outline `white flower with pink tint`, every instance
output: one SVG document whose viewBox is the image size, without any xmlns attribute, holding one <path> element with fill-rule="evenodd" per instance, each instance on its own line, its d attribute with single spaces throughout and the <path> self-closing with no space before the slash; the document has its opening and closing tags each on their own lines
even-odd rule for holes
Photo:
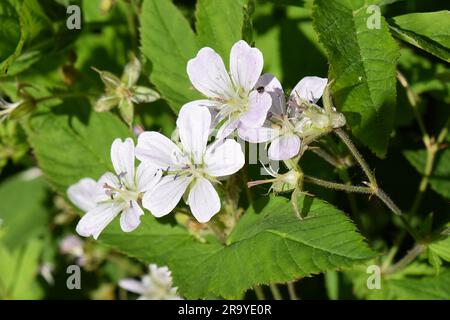
<svg viewBox="0 0 450 320">
<path fill-rule="evenodd" d="M 183 300 L 177 293 L 177 288 L 173 287 L 173 283 L 171 273 L 166 266 L 158 268 L 156 264 L 149 264 L 149 273 L 141 278 L 141 281 L 130 278 L 124 279 L 119 281 L 119 286 L 126 290 L 139 295 L 138 300 Z"/>
<path fill-rule="evenodd" d="M 144 213 L 140 204 L 143 194 L 157 183 L 161 176 L 161 171 L 153 168 L 149 168 L 145 165 L 141 164 L 135 170 L 135 149 L 133 140 L 130 137 L 125 140 L 116 139 L 111 146 L 111 158 L 115 173 L 107 172 L 97 182 L 90 178 L 85 178 L 70 187 L 67 192 L 69 198 L 77 207 L 86 212 L 77 225 L 76 230 L 79 235 L 87 237 L 93 236 L 96 240 L 103 230 L 114 218 L 120 214 L 120 223 L 121 229 L 125 232 L 130 232 L 137 228 L 140 223 L 140 218 Z"/>
<path fill-rule="evenodd" d="M 230 54 L 230 75 L 226 69 L 223 60 L 212 48 L 204 47 L 198 52 L 197 56 L 189 61 L 187 67 L 187 72 L 193 86 L 208 98 L 207 100 L 199 100 L 191 102 L 188 106 L 207 106 L 215 116 L 214 123 L 222 123 L 217 136 L 219 138 L 225 138 L 236 129 L 241 126 L 256 128 L 263 124 L 271 104 L 271 96 L 264 92 L 258 92 L 255 86 L 261 74 L 263 66 L 263 55 L 257 48 L 252 48 L 245 41 L 241 40 L 233 45 Z"/>
<path fill-rule="evenodd" d="M 178 144 L 157 132 L 145 132 L 139 135 L 136 151 L 136 157 L 143 163 L 156 169 L 161 169 L 165 174 L 157 185 L 146 193 L 143 197 L 142 204 L 157 218 L 168 214 L 174 209 L 183 196 L 187 194 L 185 201 L 190 207 L 193 215 L 199 222 L 204 223 L 209 221 L 214 215 L 220 211 L 221 205 L 219 196 L 212 183 L 218 183 L 218 178 L 233 174 L 243 167 L 245 158 L 240 145 L 232 139 L 225 139 L 207 146 L 211 123 L 211 115 L 206 107 L 185 105 L 180 111 L 177 121 L 177 128 L 180 140 Z"/>
<path fill-rule="evenodd" d="M 299 153 L 301 145 L 301 138 L 305 136 L 305 128 L 309 128 L 318 119 L 312 119 L 308 116 L 308 112 L 302 106 L 313 106 L 321 97 L 327 84 L 327 79 L 316 77 L 306 77 L 299 81 L 292 91 L 287 104 L 285 100 L 284 92 L 280 83 L 273 75 L 269 74 L 262 75 L 255 86 L 272 96 L 272 105 L 269 111 L 266 121 L 262 127 L 256 128 L 240 127 L 237 132 L 241 138 L 247 141 L 254 143 L 270 142 L 268 153 L 270 160 L 287 160 L 293 158 Z"/>
</svg>

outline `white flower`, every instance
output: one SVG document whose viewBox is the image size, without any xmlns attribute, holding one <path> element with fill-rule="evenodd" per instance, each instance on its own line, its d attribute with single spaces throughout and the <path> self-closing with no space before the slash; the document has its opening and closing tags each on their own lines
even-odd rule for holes
<svg viewBox="0 0 450 320">
<path fill-rule="evenodd" d="M 305 125 L 309 125 L 311 120 L 300 113 L 299 107 L 306 104 L 308 105 L 316 103 L 322 95 L 327 84 L 327 79 L 316 77 L 306 77 L 299 81 L 292 91 L 287 108 L 283 90 L 281 85 L 277 78 L 270 74 L 264 74 L 257 82 L 256 87 L 270 94 L 272 98 L 272 105 L 270 109 L 264 126 L 257 128 L 240 127 L 237 132 L 241 138 L 247 141 L 254 143 L 271 142 L 268 152 L 269 158 L 273 160 L 287 160 L 294 157 L 299 153 L 301 144 L 301 139 Z"/>
<path fill-rule="evenodd" d="M 74 235 L 67 235 L 67 236 L 63 238 L 59 244 L 59 249 L 61 254 L 64 254 L 76 257 L 81 257 L 84 253 L 83 245 L 83 241 L 78 237 Z"/>
<path fill-rule="evenodd" d="M 25 103 L 23 102 L 25 101 L 21 100 L 15 103 L 10 103 L 5 100 L 1 98 L 0 99 L 0 122 L 4 120 L 12 113 L 16 110 L 22 105 Z"/>
<path fill-rule="evenodd" d="M 111 146 L 111 158 L 116 174 L 109 172 L 105 173 L 98 181 L 89 178 L 85 178 L 68 188 L 68 196 L 71 201 L 82 210 L 87 212 L 78 223 L 76 230 L 79 235 L 87 237 L 93 236 L 96 240 L 102 231 L 117 215 L 121 214 L 120 221 L 121 229 L 125 232 L 130 232 L 137 228 L 140 223 L 140 216 L 144 214 L 139 204 L 141 200 L 143 193 L 153 187 L 159 180 L 161 176 L 161 171 L 153 168 L 149 168 L 141 163 L 135 171 L 135 149 L 133 139 L 127 138 L 123 143 L 120 139 L 116 139 Z"/>
<path fill-rule="evenodd" d="M 189 105 L 208 106 L 216 116 L 215 123 L 224 121 L 217 135 L 218 138 L 225 138 L 236 129 L 241 126 L 253 128 L 259 127 L 263 124 L 271 104 L 271 98 L 269 94 L 255 90 L 255 85 L 261 73 L 263 66 L 263 55 L 257 48 L 251 48 L 245 41 L 241 40 L 233 45 L 230 55 L 230 77 L 225 68 L 222 58 L 212 49 L 208 47 L 203 48 L 198 52 L 197 56 L 189 61 L 187 67 L 187 72 L 193 86 L 209 99 L 193 101 Z"/>
<path fill-rule="evenodd" d="M 211 182 L 216 182 L 218 177 L 234 174 L 244 165 L 245 158 L 240 145 L 236 141 L 229 139 L 207 146 L 211 122 L 211 116 L 207 108 L 203 107 L 185 105 L 180 111 L 177 121 L 177 128 L 181 142 L 179 147 L 169 139 L 157 132 L 145 132 L 139 135 L 136 150 L 136 157 L 145 164 L 163 170 L 166 174 L 156 186 L 144 195 L 142 203 L 145 208 L 149 209 L 154 216 L 161 217 L 171 212 L 188 189 L 188 195 L 186 201 L 196 219 L 202 223 L 209 221 L 220 209 L 221 203 L 218 195 Z"/>
<path fill-rule="evenodd" d="M 183 300 L 177 293 L 177 287 L 173 288 L 171 273 L 167 267 L 158 268 L 156 264 L 149 264 L 149 274 L 142 277 L 140 281 L 133 279 L 124 279 L 119 281 L 119 286 L 128 291 L 138 294 L 139 296 L 138 300 Z"/>
</svg>

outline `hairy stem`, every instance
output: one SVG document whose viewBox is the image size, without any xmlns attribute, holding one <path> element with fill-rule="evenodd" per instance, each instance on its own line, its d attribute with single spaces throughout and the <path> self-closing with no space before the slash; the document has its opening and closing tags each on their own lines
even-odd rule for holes
<svg viewBox="0 0 450 320">
<path fill-rule="evenodd" d="M 344 184 L 329 181 L 305 175 L 304 177 L 305 181 L 314 184 L 324 187 L 348 192 L 352 192 L 368 194 L 373 194 L 373 190 L 371 188 L 367 187 L 359 186 L 355 186 Z"/>
<path fill-rule="evenodd" d="M 392 274 L 402 269 L 411 263 L 418 256 L 426 249 L 426 246 L 422 244 L 416 244 L 405 256 L 396 263 L 390 267 L 388 268 L 383 272 L 385 275 Z"/>
<path fill-rule="evenodd" d="M 370 184 L 371 187 L 376 190 L 378 186 L 375 176 L 367 163 L 357 149 L 351 140 L 345 132 L 341 129 L 336 129 L 334 132 L 344 143 L 355 159 L 358 163 L 369 180 Z"/>
</svg>

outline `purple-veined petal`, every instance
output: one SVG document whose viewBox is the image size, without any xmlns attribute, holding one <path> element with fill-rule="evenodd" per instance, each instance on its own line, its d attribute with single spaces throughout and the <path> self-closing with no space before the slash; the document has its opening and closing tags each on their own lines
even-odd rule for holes
<svg viewBox="0 0 450 320">
<path fill-rule="evenodd" d="M 253 143 L 259 143 L 266 142 L 270 141 L 274 139 L 279 135 L 278 130 L 266 127 L 253 128 L 249 128 L 243 125 L 241 125 L 238 129 L 238 134 L 240 138 L 246 141 Z"/>
<path fill-rule="evenodd" d="M 106 200 L 111 200 L 111 196 L 107 194 L 107 191 L 112 189 L 107 187 L 110 187 L 120 189 L 120 182 L 117 176 L 111 172 L 107 172 L 101 176 L 97 183 L 97 192 L 95 195 L 95 199 L 97 202 L 108 201 Z"/>
<path fill-rule="evenodd" d="M 95 208 L 97 203 L 95 195 L 97 191 L 97 183 L 94 179 L 88 178 L 84 178 L 75 184 L 70 186 L 67 191 L 68 198 L 80 209 L 86 212 Z"/>
<path fill-rule="evenodd" d="M 120 219 L 120 224 L 122 231 L 126 232 L 130 232 L 134 230 L 139 226 L 140 222 L 140 218 L 144 213 L 140 206 L 139 205 L 136 201 L 130 201 L 130 207 L 123 212 L 122 213 Z"/>
<path fill-rule="evenodd" d="M 198 53 L 196 57 L 188 61 L 187 70 L 188 75 L 191 82 L 195 88 L 206 96 L 212 98 L 223 98 L 233 96 L 233 86 L 222 59 L 214 50 L 208 47 L 203 47 Z"/>
<path fill-rule="evenodd" d="M 137 192 L 144 192 L 149 190 L 153 187 L 160 181 L 162 174 L 162 170 L 158 169 L 151 165 L 147 165 L 146 163 L 142 163 L 137 167 L 136 178 Z"/>
<path fill-rule="evenodd" d="M 118 285 L 123 289 L 133 293 L 140 294 L 142 294 L 141 295 L 145 293 L 145 286 L 139 281 L 134 279 L 128 278 L 127 279 L 123 279 L 119 281 Z"/>
<path fill-rule="evenodd" d="M 193 156 L 195 163 L 200 163 L 206 148 L 207 143 L 210 130 L 211 119 L 211 115 L 206 107 L 184 105 L 181 109 L 177 121 L 177 127 L 179 131 L 180 139 L 185 151 L 189 154 Z"/>
<path fill-rule="evenodd" d="M 225 176 L 233 174 L 238 171 L 242 168 L 245 162 L 245 157 L 240 144 L 235 141 L 231 139 L 227 139 L 226 141 L 216 147 L 209 147 L 205 155 L 204 161 L 206 165 L 205 172 L 212 176 L 217 177 Z"/>
<path fill-rule="evenodd" d="M 308 76 L 310 77 L 305 77 L 300 80 L 297 84 L 292 91 L 290 99 L 294 99 L 299 105 L 300 103 L 299 98 L 305 100 L 309 101 L 311 103 L 316 103 L 322 96 L 328 81 L 326 78 L 322 78 L 313 76 Z"/>
<path fill-rule="evenodd" d="M 291 134 L 289 135 L 285 135 L 273 140 L 269 148 L 268 153 L 270 159 L 278 161 L 279 160 L 286 160 L 290 159 L 296 155 L 297 155 L 300 149 L 300 145 L 301 143 L 300 138 L 296 135 Z"/>
<path fill-rule="evenodd" d="M 80 235 L 86 237 L 93 236 L 96 240 L 100 234 L 104 229 L 124 208 L 125 203 L 118 203 L 111 201 L 98 204 L 95 208 L 89 211 L 83 216 L 79 222 L 76 227 L 76 232 Z"/>
<path fill-rule="evenodd" d="M 126 186 L 130 187 L 134 187 L 135 167 L 135 152 L 134 143 L 131 138 L 127 138 L 123 143 L 120 139 L 115 139 L 111 147 L 111 158 L 113 166 L 118 176 L 125 182 Z"/>
<path fill-rule="evenodd" d="M 263 55 L 259 49 L 250 47 L 245 41 L 241 40 L 236 43 L 233 46 L 230 53 L 230 72 L 236 86 L 243 88 L 247 92 L 251 91 L 254 87 L 262 71 L 263 65 Z"/>
<path fill-rule="evenodd" d="M 152 132 L 144 132 L 139 135 L 135 153 L 137 158 L 142 162 L 164 170 L 170 167 L 179 165 L 182 160 L 181 151 L 175 143 L 160 133 L 151 131 Z"/>
<path fill-rule="evenodd" d="M 271 96 L 267 92 L 259 93 L 256 90 L 251 92 L 249 96 L 248 107 L 248 111 L 242 114 L 239 118 L 243 125 L 250 128 L 254 128 L 261 127 L 264 123 L 266 119 L 268 110 L 270 109 L 272 102 Z"/>
<path fill-rule="evenodd" d="M 269 73 L 264 73 L 258 80 L 255 86 L 256 90 L 261 90 L 261 86 L 265 92 L 269 93 L 272 99 L 272 105 L 268 112 L 275 114 L 281 115 L 286 113 L 285 99 L 284 92 L 281 85 L 279 81 L 276 77 Z"/>
<path fill-rule="evenodd" d="M 239 118 L 237 117 L 232 117 L 228 119 L 220 126 L 220 127 L 217 132 L 216 136 L 216 140 L 221 140 L 226 138 L 232 133 L 236 130 L 239 124 Z"/>
<path fill-rule="evenodd" d="M 192 213 L 196 220 L 201 223 L 205 223 L 209 221 L 216 213 L 220 211 L 221 204 L 220 199 L 216 191 L 210 182 L 204 178 L 198 178 L 195 182 L 190 190 L 188 198 L 188 203 L 190 207 Z"/>
<path fill-rule="evenodd" d="M 162 178 L 158 184 L 144 194 L 142 202 L 144 208 L 148 209 L 155 217 L 161 217 L 171 212 L 176 206 L 185 192 L 193 177 L 169 175 Z"/>
</svg>

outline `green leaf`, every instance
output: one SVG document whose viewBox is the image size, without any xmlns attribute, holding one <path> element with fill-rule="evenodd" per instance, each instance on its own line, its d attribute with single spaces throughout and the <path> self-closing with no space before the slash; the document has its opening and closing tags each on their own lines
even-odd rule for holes
<svg viewBox="0 0 450 320">
<path fill-rule="evenodd" d="M 228 298 L 235 298 L 255 284 L 267 284 L 273 282 L 283 282 L 363 262 L 374 256 L 373 252 L 368 248 L 363 239 L 346 215 L 332 206 L 317 199 L 301 198 L 299 207 L 308 216 L 300 222 L 293 213 L 288 200 L 280 197 L 273 197 L 260 213 L 250 209 L 246 212 L 224 245 L 215 242 L 203 244 L 195 241 L 184 229 L 161 224 L 149 216 L 143 217 L 141 225 L 136 231 L 126 234 L 120 231 L 117 221 L 104 232 L 100 238 L 104 242 L 129 255 L 145 261 L 168 265 L 172 271 L 175 283 L 182 294 L 189 298 L 206 298 L 212 294 Z"/>
<path fill-rule="evenodd" d="M 31 169 L 15 176 L 3 182 L 0 186 L 0 217 L 3 221 L 2 226 L 3 231 L 1 241 L 6 244 L 9 248 L 14 248 L 20 246 L 31 237 L 37 236 L 47 231 L 48 215 L 48 209 L 45 207 L 47 198 L 47 187 L 45 181 L 40 177 L 33 176 L 38 169 Z"/>
<path fill-rule="evenodd" d="M 421 300 L 450 300 L 450 270 L 447 269 L 443 271 L 438 275 L 434 277 L 425 277 L 418 279 L 411 278 L 398 280 L 392 280 L 389 285 L 393 293 L 398 299 Z"/>
<path fill-rule="evenodd" d="M 229 53 L 233 44 L 242 38 L 242 29 L 244 25 L 244 0 L 221 1 L 213 0 L 198 0 L 196 8 L 196 29 L 199 43 L 203 46 L 210 46 L 221 55 L 225 63 L 229 60 Z"/>
<path fill-rule="evenodd" d="M 152 69 L 150 77 L 151 82 L 154 83 L 158 90 L 167 101 L 173 110 L 177 112 L 185 103 L 199 98 L 201 96 L 192 88 L 186 72 L 187 61 L 195 56 L 199 48 L 195 34 L 190 27 L 188 22 L 170 0 L 145 0 L 143 4 L 141 16 L 141 37 L 142 51 L 152 64 Z"/>
<path fill-rule="evenodd" d="M 0 76 L 5 73 L 9 65 L 20 52 L 25 40 L 24 36 L 21 36 L 20 19 L 16 9 L 7 1 L 1 1 L 0 4 Z"/>
<path fill-rule="evenodd" d="M 98 178 L 107 171 L 111 171 L 112 167 L 110 159 L 110 146 L 115 138 L 124 138 L 130 135 L 129 128 L 115 116 L 110 113 L 99 113 L 91 112 L 87 102 L 81 101 L 77 104 L 64 103 L 49 111 L 38 113 L 30 120 L 30 125 L 27 129 L 28 138 L 36 156 L 40 167 L 49 181 L 54 185 L 59 192 L 65 194 L 67 187 L 84 177 Z"/>
<path fill-rule="evenodd" d="M 391 36 L 384 18 L 380 16 L 381 21 L 379 29 L 369 29 L 367 24 L 371 14 L 366 11 L 368 6 L 376 1 L 351 0 L 343 1 L 316 0 L 313 13 L 313 22 L 321 42 L 327 50 L 330 64 L 329 79 L 335 80 L 332 90 L 335 103 L 338 109 L 344 113 L 355 136 L 379 156 L 385 155 L 390 135 L 394 124 L 396 92 L 396 65 L 399 54 L 399 48 Z"/>
<path fill-rule="evenodd" d="M 448 262 L 450 262 L 450 237 L 446 235 L 446 238 L 441 240 L 436 241 L 430 244 L 428 247 L 430 250 L 441 258 Z"/>
<path fill-rule="evenodd" d="M 415 13 L 407 14 L 395 17 L 390 20 L 390 27 L 396 37 L 432 54 L 441 59 L 447 62 L 450 62 L 450 11 L 444 9 L 444 11 L 421 13 Z"/>
<path fill-rule="evenodd" d="M 446 149 L 437 153 L 434 163 L 434 167 L 431 175 L 429 178 L 429 182 L 432 189 L 444 197 L 450 199 L 450 149 Z M 405 157 L 416 170 L 423 175 L 425 174 L 425 166 L 426 162 L 427 154 L 426 150 L 417 150 L 415 151 L 411 150 L 404 152 Z"/>
</svg>

